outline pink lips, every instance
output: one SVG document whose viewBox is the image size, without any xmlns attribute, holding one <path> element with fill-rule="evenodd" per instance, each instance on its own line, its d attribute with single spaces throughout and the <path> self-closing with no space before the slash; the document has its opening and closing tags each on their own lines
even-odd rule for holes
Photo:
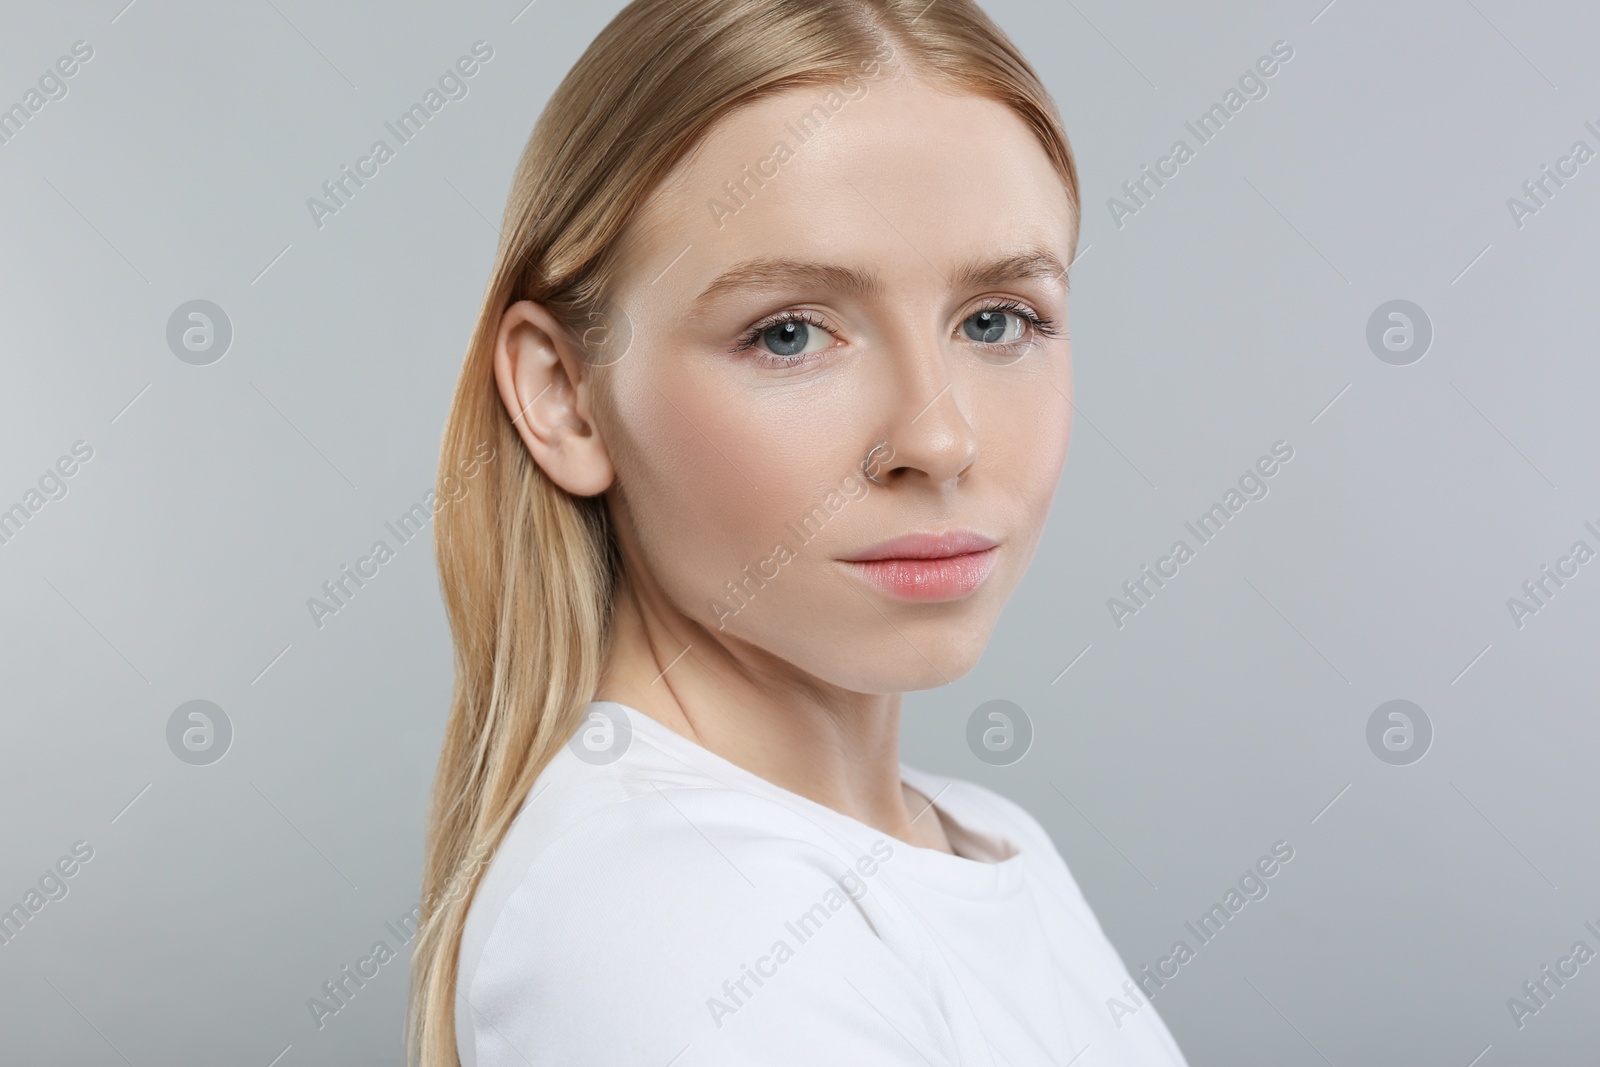
<svg viewBox="0 0 1600 1067">
<path fill-rule="evenodd" d="M 930 601 L 954 599 L 970 594 L 988 577 L 997 559 L 998 541 L 964 529 L 942 534 L 909 534 L 886 541 L 846 557 L 841 562 L 860 577 L 884 592 L 901 599 Z"/>
</svg>

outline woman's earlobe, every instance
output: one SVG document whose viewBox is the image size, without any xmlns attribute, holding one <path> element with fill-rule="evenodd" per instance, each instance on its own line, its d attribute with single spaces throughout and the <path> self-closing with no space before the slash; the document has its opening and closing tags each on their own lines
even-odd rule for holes
<svg viewBox="0 0 1600 1067">
<path fill-rule="evenodd" d="M 502 316 L 494 353 L 494 371 L 500 396 L 513 423 L 533 459 L 555 483 L 576 496 L 592 496 L 604 491 L 615 477 L 611 459 L 584 398 L 585 356 L 562 323 L 540 304 L 525 300 L 511 304 Z"/>
</svg>

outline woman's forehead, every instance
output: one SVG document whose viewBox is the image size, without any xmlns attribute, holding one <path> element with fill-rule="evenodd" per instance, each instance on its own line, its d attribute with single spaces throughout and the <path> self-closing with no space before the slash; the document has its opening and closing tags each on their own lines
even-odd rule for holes
<svg viewBox="0 0 1600 1067">
<path fill-rule="evenodd" d="M 951 94 L 909 77 L 855 79 L 854 84 L 794 88 L 756 102 L 721 120 L 661 184 L 630 225 L 624 258 L 649 283 L 666 267 L 682 275 L 713 264 L 712 277 L 733 261 L 778 257 L 881 265 L 889 272 L 905 257 L 920 257 L 932 265 L 970 261 L 976 250 L 1004 246 L 1017 249 L 1051 246 L 1063 253 L 1072 243 L 1075 215 L 1059 174 L 1025 122 L 1007 106 L 984 97 Z"/>
</svg>

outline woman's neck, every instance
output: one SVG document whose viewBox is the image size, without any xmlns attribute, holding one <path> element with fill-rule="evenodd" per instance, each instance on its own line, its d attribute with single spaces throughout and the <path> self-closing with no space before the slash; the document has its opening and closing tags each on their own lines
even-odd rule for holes
<svg viewBox="0 0 1600 1067">
<path fill-rule="evenodd" d="M 858 694 L 839 689 L 744 644 L 690 622 L 658 596 L 642 594 L 635 584 L 623 579 L 616 591 L 605 665 L 595 699 L 616 701 L 634 708 L 721 757 L 774 784 L 848 816 L 906 843 L 954 853 L 939 818 L 927 799 L 903 786 L 899 771 L 900 695 Z"/>
</svg>

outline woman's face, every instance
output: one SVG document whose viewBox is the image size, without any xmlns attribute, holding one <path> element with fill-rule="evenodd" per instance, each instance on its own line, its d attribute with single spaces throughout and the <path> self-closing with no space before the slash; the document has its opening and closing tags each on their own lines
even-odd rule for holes
<svg viewBox="0 0 1600 1067">
<path fill-rule="evenodd" d="M 933 687 L 974 667 L 1003 605 L 1021 578 L 1042 532 L 1067 449 L 1072 407 L 1066 281 L 1076 219 L 1060 179 L 1034 136 L 1010 108 L 976 96 L 948 96 L 920 82 L 885 72 L 832 89 L 794 89 L 755 104 L 722 122 L 664 183 L 627 233 L 614 303 L 627 348 L 605 372 L 603 435 L 617 479 L 608 491 L 627 567 L 675 611 L 735 652 L 860 693 L 891 693 Z M 893 538 L 969 534 L 973 543 L 922 547 L 922 554 L 966 553 L 946 561 L 851 562 Z M 870 466 L 881 486 L 862 473 L 869 450 L 884 442 Z M 878 554 L 918 553 L 892 544 Z"/>
</svg>

